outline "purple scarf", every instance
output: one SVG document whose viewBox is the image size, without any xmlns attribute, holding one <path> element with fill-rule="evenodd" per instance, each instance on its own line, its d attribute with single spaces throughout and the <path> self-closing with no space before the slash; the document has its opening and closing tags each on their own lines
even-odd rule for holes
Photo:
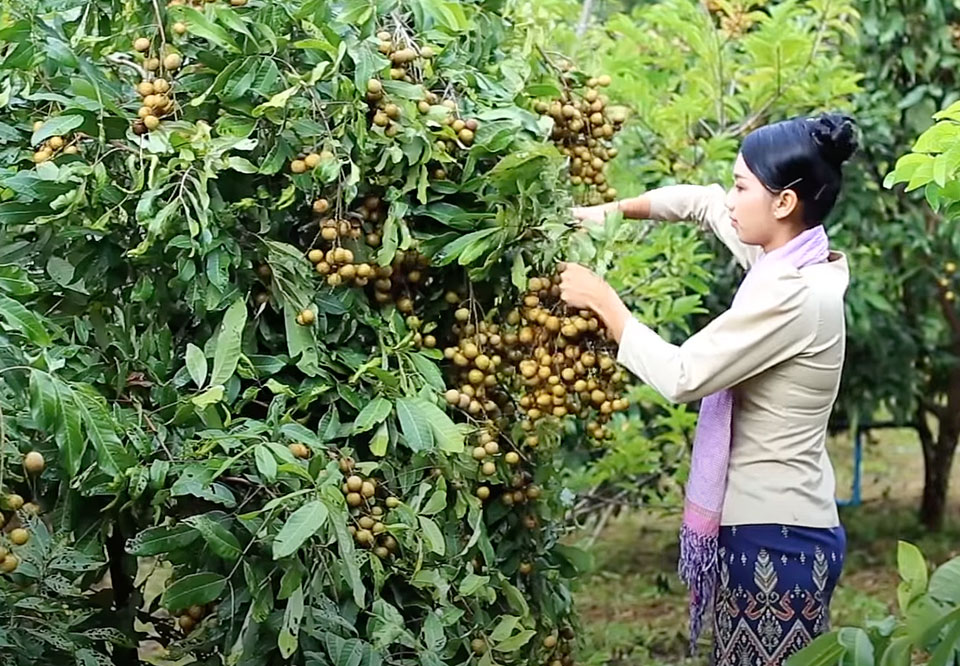
<svg viewBox="0 0 960 666">
<path fill-rule="evenodd" d="M 711 606 L 716 586 L 719 529 L 724 500 L 732 437 L 732 419 L 734 408 L 734 392 L 728 388 L 706 397 L 702 400 L 692 453 L 691 469 L 685 495 L 683 522 L 680 534 L 679 576 L 690 588 L 690 649 L 692 654 L 703 625 L 704 617 Z M 783 246 L 761 256 L 749 270 L 735 296 L 732 307 L 736 307 L 745 286 L 756 280 L 766 267 L 777 262 L 785 262 L 797 268 L 826 261 L 829 255 L 829 241 L 822 224 L 803 232 Z"/>
</svg>

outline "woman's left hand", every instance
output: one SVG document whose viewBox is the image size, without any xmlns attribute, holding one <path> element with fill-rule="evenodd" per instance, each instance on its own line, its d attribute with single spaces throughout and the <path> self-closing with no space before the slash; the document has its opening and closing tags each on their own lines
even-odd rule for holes
<svg viewBox="0 0 960 666">
<path fill-rule="evenodd" d="M 610 290 L 609 286 L 604 280 L 582 265 L 570 263 L 561 263 L 560 268 L 561 272 L 560 297 L 569 306 L 580 309 L 586 308 L 597 311 L 604 298 Z"/>
</svg>

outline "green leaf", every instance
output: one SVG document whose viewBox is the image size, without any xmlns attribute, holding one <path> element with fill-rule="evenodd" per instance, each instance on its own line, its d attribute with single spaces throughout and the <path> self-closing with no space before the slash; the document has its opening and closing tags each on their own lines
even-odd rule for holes
<svg viewBox="0 0 960 666">
<path fill-rule="evenodd" d="M 31 370 L 29 381 L 30 405 L 33 419 L 39 429 L 52 434 L 55 430 L 59 421 L 60 413 L 60 401 L 57 389 L 52 378 L 48 373 L 38 370 Z"/>
<path fill-rule="evenodd" d="M 266 482 L 271 483 L 276 480 L 277 470 L 277 463 L 275 458 L 268 448 L 263 445 L 257 445 L 254 449 L 255 462 L 258 472 Z"/>
<path fill-rule="evenodd" d="M 391 413 L 393 406 L 391 402 L 381 397 L 376 397 L 368 403 L 358 415 L 354 423 L 353 434 L 365 432 L 382 422 Z"/>
<path fill-rule="evenodd" d="M 242 549 L 238 540 L 225 526 L 207 516 L 201 515 L 192 517 L 186 521 L 200 533 L 215 554 L 228 561 L 236 561 L 242 553 Z"/>
<path fill-rule="evenodd" d="M 954 606 L 960 605 L 960 557 L 957 557 L 940 566 L 931 576 L 929 584 L 929 594 L 935 599 Z"/>
<path fill-rule="evenodd" d="M 396 408 L 405 442 L 414 451 L 418 452 L 432 449 L 434 442 L 432 429 L 422 408 L 423 400 L 415 398 L 402 398 L 396 402 Z"/>
<path fill-rule="evenodd" d="M 210 21 L 200 12 L 190 7 L 179 5 L 168 7 L 169 14 L 187 24 L 191 36 L 195 36 L 209 41 L 213 44 L 233 53 L 237 53 L 241 50 L 231 35 L 222 27 Z"/>
<path fill-rule="evenodd" d="M 952 666 L 955 662 L 954 657 L 960 647 L 960 621 L 956 621 L 952 625 L 943 639 L 932 654 L 927 666 Z"/>
<path fill-rule="evenodd" d="M 217 599 L 223 591 L 228 580 L 220 574 L 205 572 L 191 574 L 177 580 L 166 589 L 161 598 L 161 605 L 168 610 L 176 612 L 194 605 L 204 605 Z"/>
<path fill-rule="evenodd" d="M 83 116 L 79 115 L 65 115 L 46 120 L 40 128 L 32 134 L 30 141 L 31 145 L 36 146 L 54 136 L 62 136 L 79 127 L 83 124 L 84 120 Z"/>
<path fill-rule="evenodd" d="M 535 630 L 523 630 L 510 638 L 493 646 L 493 649 L 499 652 L 513 652 L 519 649 L 528 643 L 537 633 Z"/>
<path fill-rule="evenodd" d="M 898 595 L 902 613 L 907 611 L 909 603 L 927 591 L 928 573 L 926 561 L 918 548 L 908 542 L 900 541 L 898 545 L 898 570 L 903 582 Z"/>
<path fill-rule="evenodd" d="M 304 595 L 302 587 L 298 586 L 289 599 L 284 614 L 283 623 L 278 638 L 278 646 L 282 657 L 287 660 L 298 648 L 298 635 L 304 612 Z"/>
<path fill-rule="evenodd" d="M 300 86 L 296 85 L 274 95 L 266 102 L 257 106 L 253 109 L 252 114 L 255 118 L 261 116 L 270 108 L 284 108 L 291 97 L 299 90 Z"/>
<path fill-rule="evenodd" d="M 187 369 L 191 377 L 198 389 L 202 388 L 205 381 L 208 369 L 207 361 L 203 351 L 192 343 L 188 343 L 185 356 Z"/>
<path fill-rule="evenodd" d="M 27 272 L 18 266 L 11 264 L 0 265 L 0 289 L 16 296 L 28 295 L 37 292 L 37 286 L 31 282 L 27 276 Z"/>
<path fill-rule="evenodd" d="M 133 538 L 127 541 L 125 548 L 129 554 L 139 556 L 149 556 L 161 554 L 185 548 L 194 543 L 201 536 L 194 528 L 186 524 L 182 524 L 171 527 L 164 526 L 149 528 L 141 532 Z"/>
<path fill-rule="evenodd" d="M 445 542 L 442 532 L 436 523 L 431 519 L 421 514 L 418 518 L 425 542 L 428 548 L 433 552 L 442 557 L 445 553 Z"/>
<path fill-rule="evenodd" d="M 832 632 L 820 636 L 811 643 L 803 650 L 790 657 L 786 662 L 786 666 L 836 666 L 845 652 L 844 648 L 838 641 L 838 632 Z"/>
<path fill-rule="evenodd" d="M 275 560 L 291 555 L 295 552 L 324 525 L 328 516 L 328 509 L 320 500 L 314 500 L 300 507 L 287 519 L 273 543 L 273 556 Z"/>
<path fill-rule="evenodd" d="M 504 615 L 489 636 L 490 640 L 498 643 L 505 640 L 511 636 L 516 626 L 520 622 L 521 618 L 517 616 Z"/>
<path fill-rule="evenodd" d="M 124 447 L 114 428 L 114 421 L 104 405 L 98 398 L 91 397 L 84 392 L 74 392 L 78 399 L 77 404 L 84 422 L 88 436 L 92 442 L 97 453 L 99 465 L 104 472 L 113 475 L 118 474 L 137 463 L 135 457 Z"/>
<path fill-rule="evenodd" d="M 243 298 L 238 298 L 228 309 L 224 316 L 216 347 L 214 358 L 213 372 L 210 381 L 211 385 L 224 385 L 234 373 L 241 353 L 242 336 L 247 316 L 247 309 Z"/>
<path fill-rule="evenodd" d="M 422 398 L 410 398 L 398 401 L 398 415 L 400 402 L 404 402 L 410 414 L 415 415 L 414 418 L 424 420 L 432 433 L 432 437 L 428 438 L 431 443 L 435 442 L 442 451 L 453 453 L 461 453 L 464 449 L 465 429 L 454 423 L 446 413 L 434 404 Z M 403 420 L 401 416 L 401 425 L 403 426 Z M 403 431 L 406 435 L 406 427 Z"/>
<path fill-rule="evenodd" d="M 0 315 L 8 326 L 21 334 L 33 343 L 39 346 L 44 347 L 51 344 L 51 338 L 40 318 L 32 312 L 28 310 L 20 303 L 4 295 L 0 295 Z"/>
<path fill-rule="evenodd" d="M 489 584 L 490 580 L 489 576 L 481 576 L 471 573 L 464 577 L 458 589 L 460 595 L 465 597 L 474 595 L 480 590 L 485 588 Z"/>
<path fill-rule="evenodd" d="M 869 637 L 863 629 L 847 627 L 839 630 L 837 640 L 846 650 L 844 662 L 845 666 L 874 666 L 874 650 Z"/>
<path fill-rule="evenodd" d="M 224 386 L 216 385 L 218 386 L 213 386 L 205 391 L 191 398 L 191 402 L 201 409 L 220 402 L 223 400 L 224 394 Z"/>
<path fill-rule="evenodd" d="M 388 427 L 385 423 L 380 425 L 370 441 L 369 447 L 372 454 L 379 457 L 383 457 L 387 453 L 389 441 Z"/>
<path fill-rule="evenodd" d="M 511 273 L 511 282 L 519 290 L 525 291 L 527 287 L 526 267 L 523 258 L 522 253 L 518 251 L 515 255 Z"/>
<path fill-rule="evenodd" d="M 62 428 L 57 434 L 57 442 L 60 455 L 60 463 L 71 478 L 79 473 L 83 457 L 87 447 L 87 439 L 83 434 L 81 412 L 77 403 L 77 399 L 72 390 L 62 382 L 58 382 L 58 389 L 61 399 Z"/>
</svg>

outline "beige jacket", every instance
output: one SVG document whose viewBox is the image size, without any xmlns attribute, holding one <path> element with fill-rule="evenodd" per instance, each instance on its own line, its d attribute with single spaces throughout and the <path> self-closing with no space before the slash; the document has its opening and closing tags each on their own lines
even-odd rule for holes
<svg viewBox="0 0 960 666">
<path fill-rule="evenodd" d="M 731 386 L 735 392 L 732 447 L 722 525 L 771 523 L 825 528 L 839 525 L 835 499 L 835 475 L 826 450 L 827 424 L 839 387 L 845 347 L 844 295 L 850 278 L 847 262 L 843 254 L 833 252 L 828 262 L 797 269 L 779 264 L 738 299 L 737 304 L 679 346 L 670 344 L 642 323 L 632 319 L 624 329 L 618 356 L 620 363 L 673 402 L 689 402 Z M 653 220 L 694 220 L 717 235 L 744 268 L 749 268 L 761 253 L 761 247 L 742 244 L 731 224 L 722 186 L 676 185 L 648 192 Z"/>
</svg>

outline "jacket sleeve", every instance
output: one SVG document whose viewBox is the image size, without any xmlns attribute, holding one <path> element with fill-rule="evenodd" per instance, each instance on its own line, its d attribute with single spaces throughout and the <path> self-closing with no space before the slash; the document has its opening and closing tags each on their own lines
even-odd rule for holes
<svg viewBox="0 0 960 666">
<path fill-rule="evenodd" d="M 780 363 L 796 356 L 810 346 L 816 336 L 818 313 L 815 304 L 808 297 L 808 289 L 798 271 L 790 267 L 778 268 L 760 274 L 750 292 L 739 296 L 735 305 L 679 346 L 667 342 L 651 329 L 634 319 L 627 322 L 621 337 L 617 361 L 672 402 L 688 402 L 734 386 Z"/>
<path fill-rule="evenodd" d="M 736 231 L 731 224 L 729 214 L 725 204 L 725 191 L 719 183 L 707 186 L 691 185 L 673 185 L 651 190 L 645 193 L 650 203 L 650 215 L 652 219 L 670 221 L 689 220 L 697 222 L 701 228 L 712 231 L 728 248 L 741 266 L 748 269 L 756 260 L 762 251 L 762 247 L 744 244 L 737 235 Z"/>
</svg>

